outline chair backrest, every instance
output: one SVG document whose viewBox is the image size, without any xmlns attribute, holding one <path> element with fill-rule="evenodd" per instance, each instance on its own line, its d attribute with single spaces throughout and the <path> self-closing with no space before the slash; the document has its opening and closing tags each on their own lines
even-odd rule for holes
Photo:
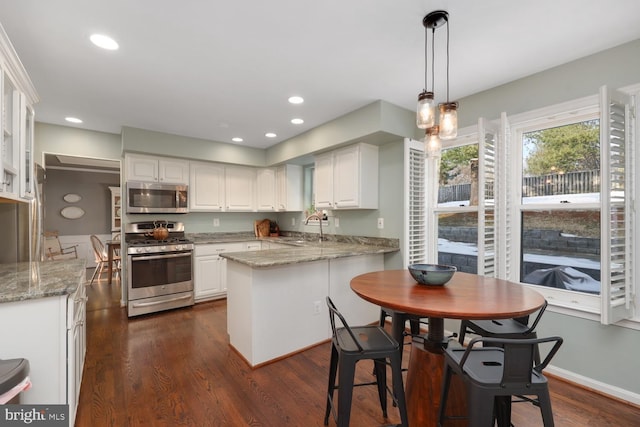
<svg viewBox="0 0 640 427">
<path fill-rule="evenodd" d="M 48 256 L 59 254 L 63 251 L 59 240 L 57 232 L 44 232 L 44 245 L 45 255 Z"/>
<path fill-rule="evenodd" d="M 328 295 L 326 298 L 327 305 L 329 309 L 329 314 L 333 338 L 338 341 L 338 342 L 341 347 L 350 348 L 356 347 L 359 351 L 363 351 L 363 348 L 358 339 L 348 324 L 343 316 L 338 310 Z M 344 342 L 345 335 L 337 333 L 340 328 L 336 326 L 336 319 L 337 317 L 342 325 L 342 329 L 347 331 L 350 341 L 350 343 Z"/>
<path fill-rule="evenodd" d="M 546 300 L 545 299 L 543 306 L 539 309 L 537 314 L 536 317 L 533 322 L 529 327 L 526 333 L 529 333 L 535 330 L 536 327 L 546 309 L 548 304 Z M 530 316 L 529 315 L 522 317 L 513 319 L 525 325 L 528 325 L 529 320 Z"/>
<path fill-rule="evenodd" d="M 94 252 L 96 262 L 103 262 L 107 260 L 107 257 L 104 245 L 100 239 L 95 235 L 91 235 L 90 238 Z"/>
<path fill-rule="evenodd" d="M 512 339 L 481 337 L 473 339 L 469 344 L 467 349 L 460 362 L 460 366 L 463 367 L 468 355 L 472 351 L 492 350 L 492 345 L 495 347 L 500 347 L 504 349 L 504 362 L 501 383 L 501 387 L 508 387 L 526 384 L 531 382 L 532 366 L 537 373 L 541 373 L 557 352 L 563 341 L 561 337 L 554 337 L 527 339 Z M 553 346 L 544 359 L 539 365 L 534 366 L 534 354 L 539 344 L 553 342 Z M 483 348 L 472 349 L 473 345 L 480 342 L 483 343 Z"/>
</svg>

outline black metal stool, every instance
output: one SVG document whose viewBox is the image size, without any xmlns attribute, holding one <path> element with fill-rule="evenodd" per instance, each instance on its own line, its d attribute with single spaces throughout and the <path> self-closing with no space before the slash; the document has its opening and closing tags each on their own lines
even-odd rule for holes
<svg viewBox="0 0 640 427">
<path fill-rule="evenodd" d="M 467 389 L 469 414 L 468 413 L 469 427 L 478 427 L 493 426 L 496 419 L 499 427 L 510 427 L 510 421 L 512 396 L 520 396 L 526 401 L 533 403 L 541 409 L 544 427 L 553 427 L 554 423 L 547 380 L 542 372 L 558 350 L 563 341 L 559 336 L 537 339 L 474 338 L 466 348 L 450 346 L 444 350 L 445 366 L 438 420 L 438 425 L 442 426 L 445 419 L 468 418 L 461 415 L 445 417 L 445 413 L 450 383 L 453 373 L 460 375 Z M 555 343 L 542 362 L 534 366 L 533 362 L 535 350 L 540 343 Z M 475 343 L 482 343 L 485 347 L 473 348 Z M 535 400 L 525 396 L 536 396 Z"/>
<path fill-rule="evenodd" d="M 328 425 L 329 415 L 333 412 L 338 427 L 345 427 L 349 425 L 351 408 L 353 387 L 367 385 L 377 385 L 380 402 L 384 417 L 387 418 L 387 397 L 386 373 L 387 359 L 391 365 L 393 390 L 392 397 L 399 410 L 401 419 L 401 426 L 408 426 L 400 357 L 401 347 L 384 329 L 378 326 L 364 326 L 351 328 L 328 296 L 326 300 L 329 308 L 332 331 L 332 347 L 324 424 Z M 373 360 L 375 365 L 376 381 L 365 383 L 354 383 L 356 365 L 359 360 Z M 333 394 L 338 389 L 338 403 L 337 418 L 335 412 Z M 342 324 L 342 328 L 336 328 L 336 316 Z M 338 386 L 336 384 L 336 375 L 339 370 Z"/>
</svg>

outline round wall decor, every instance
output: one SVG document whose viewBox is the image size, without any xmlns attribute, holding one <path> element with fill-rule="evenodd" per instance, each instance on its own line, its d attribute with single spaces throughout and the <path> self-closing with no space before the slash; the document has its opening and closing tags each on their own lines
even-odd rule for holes
<svg viewBox="0 0 640 427">
<path fill-rule="evenodd" d="M 85 212 L 82 208 L 75 206 L 69 206 L 67 207 L 66 207 L 61 210 L 61 214 L 64 218 L 71 219 L 78 219 L 84 216 Z"/>
<path fill-rule="evenodd" d="M 82 198 L 80 195 L 72 193 L 68 193 L 70 194 L 67 194 L 63 197 L 64 201 L 65 201 L 69 203 L 75 203 L 79 202 Z"/>
</svg>

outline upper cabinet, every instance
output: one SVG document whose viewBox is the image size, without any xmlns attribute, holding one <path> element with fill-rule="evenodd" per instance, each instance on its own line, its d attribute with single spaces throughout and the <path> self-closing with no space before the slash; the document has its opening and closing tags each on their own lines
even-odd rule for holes
<svg viewBox="0 0 640 427">
<path fill-rule="evenodd" d="M 276 211 L 303 211 L 303 170 L 302 166 L 296 165 L 287 165 L 277 166 L 275 173 L 276 207 Z"/>
<path fill-rule="evenodd" d="M 189 184 L 189 162 L 185 160 L 133 154 L 127 154 L 125 157 L 125 162 L 127 174 L 126 179 L 130 181 L 156 182 L 178 184 Z"/>
<path fill-rule="evenodd" d="M 189 204 L 190 211 L 210 211 L 216 212 L 225 210 L 225 170 L 224 165 L 220 164 L 204 162 L 192 162 L 190 164 L 189 197 Z"/>
<path fill-rule="evenodd" d="M 258 211 L 277 211 L 276 202 L 276 170 L 272 168 L 264 168 L 256 170 L 256 207 Z"/>
<path fill-rule="evenodd" d="M 35 90 L 4 30 L 0 26 L 0 91 L 2 98 L 0 105 L 0 198 L 7 198 L 17 200 L 27 200 L 33 197 L 33 119 L 34 115 L 33 106 L 38 100 Z"/>
<path fill-rule="evenodd" d="M 302 173 L 302 167 L 297 165 L 284 165 L 273 168 L 255 168 L 246 166 L 226 165 L 210 162 L 191 161 L 189 168 L 190 172 L 189 189 L 189 211 L 213 212 L 298 211 L 303 210 L 302 194 L 303 190 Z"/>
<path fill-rule="evenodd" d="M 315 190 L 315 208 L 320 209 L 378 209 L 378 146 L 360 143 L 317 156 L 315 160 L 315 176 L 314 180 Z"/>
<path fill-rule="evenodd" d="M 254 194 L 254 185 L 256 178 L 256 172 L 254 168 L 239 166 L 225 166 L 225 174 L 226 210 L 231 211 L 255 211 Z"/>
</svg>

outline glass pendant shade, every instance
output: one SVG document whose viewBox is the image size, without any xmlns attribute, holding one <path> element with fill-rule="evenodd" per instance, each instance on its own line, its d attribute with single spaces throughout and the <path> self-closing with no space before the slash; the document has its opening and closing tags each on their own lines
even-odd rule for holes
<svg viewBox="0 0 640 427">
<path fill-rule="evenodd" d="M 421 129 L 425 129 L 433 127 L 435 124 L 435 118 L 436 114 L 435 109 L 435 105 L 433 92 L 424 91 L 419 94 L 418 98 L 417 111 L 417 127 Z"/>
<path fill-rule="evenodd" d="M 457 135 L 457 110 L 458 106 L 457 102 L 452 102 L 450 103 L 443 103 L 439 105 L 440 112 L 439 131 L 439 135 L 441 139 L 446 140 L 455 138 Z"/>
<path fill-rule="evenodd" d="M 425 136 L 425 151 L 428 157 L 440 156 L 441 146 L 441 141 L 439 135 L 439 126 L 434 126 L 427 129 Z"/>
</svg>

